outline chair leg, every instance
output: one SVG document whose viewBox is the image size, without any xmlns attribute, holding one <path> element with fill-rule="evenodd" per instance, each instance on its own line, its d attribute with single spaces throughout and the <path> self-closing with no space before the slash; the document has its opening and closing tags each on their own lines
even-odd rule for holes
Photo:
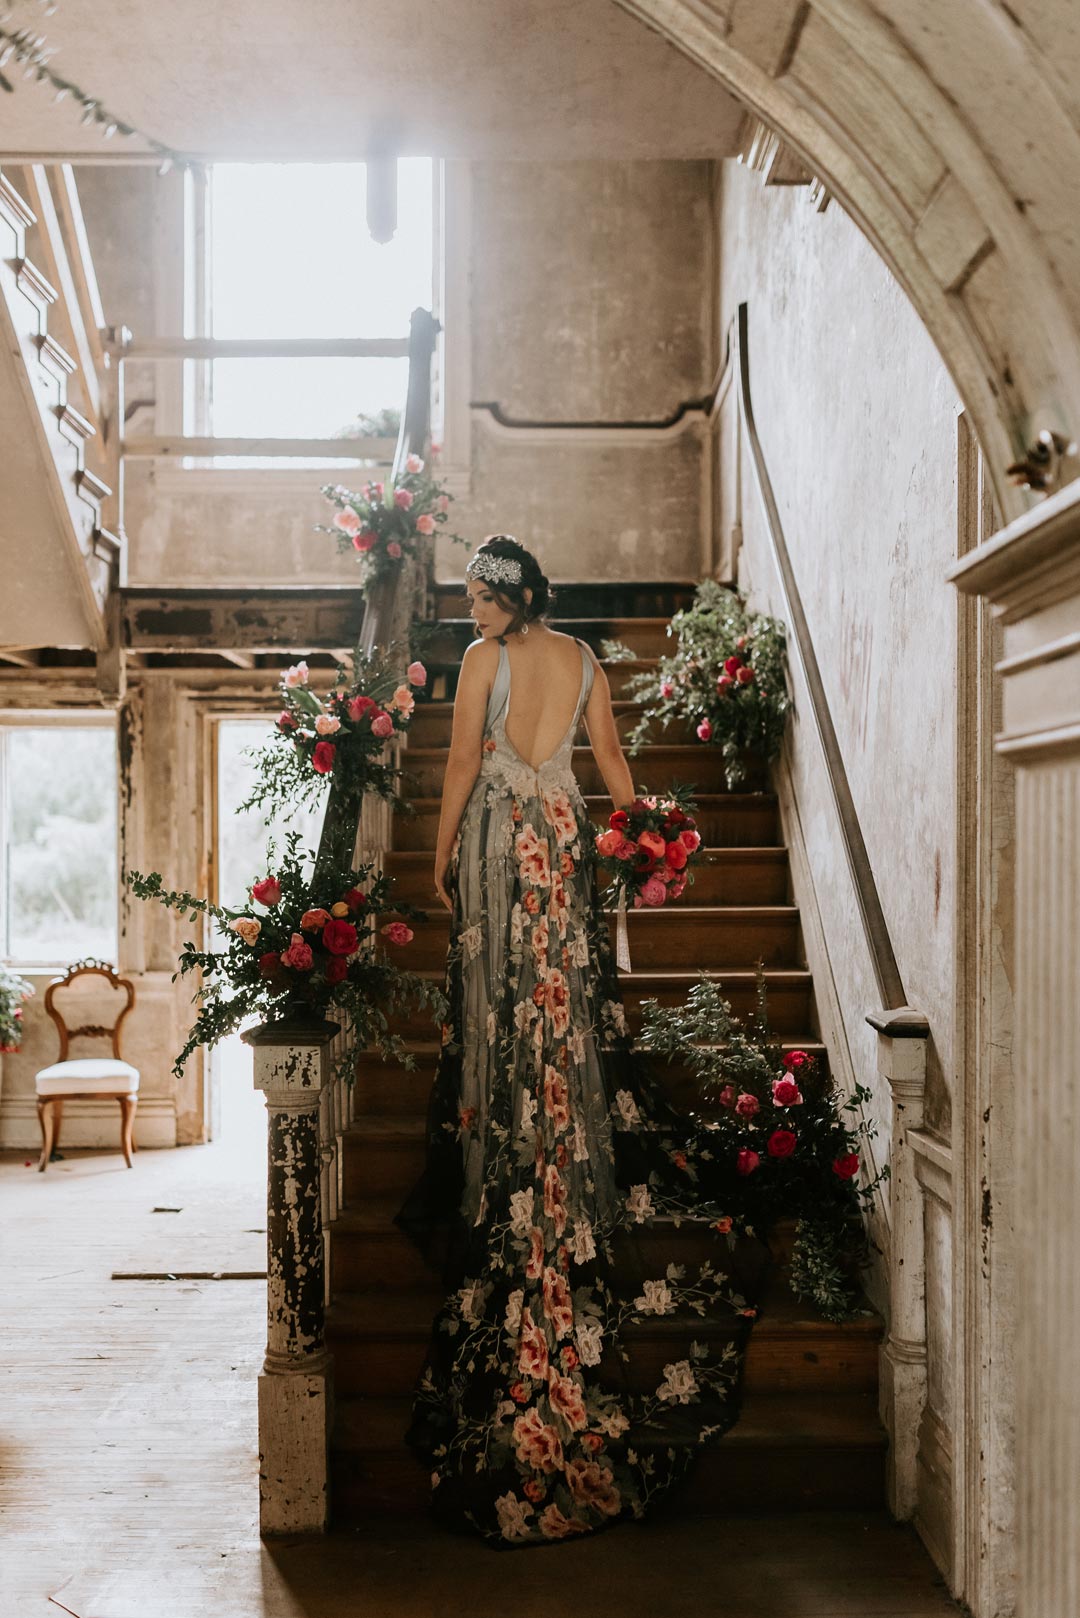
<svg viewBox="0 0 1080 1618">
<path fill-rule="evenodd" d="M 43 1142 L 41 1155 L 38 1164 L 38 1172 L 44 1172 L 51 1157 L 55 1136 L 54 1101 L 50 1098 L 38 1098 L 37 1107 Z"/>
<path fill-rule="evenodd" d="M 132 1168 L 132 1155 L 134 1150 L 133 1131 L 134 1121 L 137 1104 L 137 1096 L 126 1096 L 119 1098 L 122 1117 L 122 1148 L 127 1167 Z"/>
</svg>

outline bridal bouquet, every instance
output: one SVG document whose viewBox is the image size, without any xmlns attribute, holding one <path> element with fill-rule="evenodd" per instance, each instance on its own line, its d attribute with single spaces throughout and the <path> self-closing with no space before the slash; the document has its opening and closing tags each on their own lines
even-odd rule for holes
<svg viewBox="0 0 1080 1618">
<path fill-rule="evenodd" d="M 692 987 L 684 1007 L 661 1007 L 655 999 L 643 1002 L 642 1048 L 684 1063 L 693 1076 L 715 1142 L 715 1158 L 730 1165 L 742 1222 L 765 1233 L 781 1218 L 798 1221 L 788 1280 L 796 1297 L 811 1299 L 827 1319 L 843 1319 L 852 1311 L 856 1295 L 855 1272 L 868 1261 L 868 1242 L 859 1209 L 874 1202 L 875 1187 L 890 1174 L 887 1165 L 871 1176 L 862 1146 L 877 1132 L 874 1122 L 853 1119 L 872 1098 L 869 1089 L 857 1083 L 846 1103 L 833 1083 L 820 1076 L 816 1059 L 805 1050 L 784 1050 L 769 1029 L 763 976 L 759 975 L 756 1011 L 744 1021 L 734 1016 L 716 981 L 703 977 Z"/>
<path fill-rule="evenodd" d="M 782 742 L 790 699 L 787 688 L 784 626 L 777 619 L 748 613 L 742 595 L 707 578 L 697 586 L 693 606 L 676 613 L 667 630 L 679 643 L 675 654 L 659 660 L 659 668 L 631 675 L 626 695 L 644 704 L 641 718 L 627 736 L 628 750 L 633 757 L 645 743 L 654 720 L 663 728 L 673 721 L 690 728 L 700 743 L 721 747 L 727 788 L 732 789 L 745 780 L 745 754 L 756 754 L 769 761 L 777 756 Z"/>
<path fill-rule="evenodd" d="M 688 865 L 702 843 L 692 812 L 694 806 L 687 787 L 676 785 L 665 799 L 652 796 L 634 798 L 628 809 L 617 809 L 610 815 L 608 830 L 596 833 L 595 844 L 599 866 L 610 874 L 610 883 L 621 906 L 630 900 L 634 907 L 657 906 L 679 897 L 694 877 Z"/>
<path fill-rule="evenodd" d="M 323 496 L 338 509 L 331 525 L 316 524 L 317 531 L 334 534 L 342 551 L 354 550 L 362 566 L 361 580 L 364 588 L 401 566 L 403 559 L 422 552 L 422 542 L 433 537 L 447 523 L 451 497 L 434 477 L 425 473 L 425 463 L 419 455 L 409 454 L 403 471 L 391 486 L 382 481 L 364 482 L 355 493 L 340 484 L 322 486 Z M 453 533 L 446 536 L 456 543 L 469 544 L 465 537 Z"/>
<path fill-rule="evenodd" d="M 368 864 L 324 877 L 316 888 L 306 877 L 298 832 L 286 836 L 286 851 L 273 870 L 250 887 L 250 904 L 239 910 L 219 906 L 189 893 L 165 890 L 160 874 L 130 873 L 127 879 L 136 895 L 187 914 L 192 923 L 202 914 L 213 918 L 225 940 L 223 947 L 203 951 L 187 943 L 179 956 L 179 974 L 200 971 L 203 979 L 196 993 L 200 1011 L 173 1069 L 179 1075 L 192 1052 L 201 1045 L 211 1047 L 240 1028 L 252 1014 L 264 1019 L 323 1018 L 330 1010 L 344 1017 L 358 1047 L 374 1046 L 384 1057 L 395 1057 L 410 1069 L 416 1061 L 398 1036 L 389 1034 L 386 1012 L 406 1001 L 430 1004 L 437 1021 L 445 1012 L 442 992 L 425 977 L 399 969 L 386 950 L 407 945 L 415 935 L 405 922 L 396 919 L 377 926 L 377 917 L 389 911 L 414 917 L 426 914 L 399 900 L 390 901 L 391 880 Z M 272 842 L 267 857 L 275 861 Z"/>
<path fill-rule="evenodd" d="M 30 983 L 6 967 L 0 965 L 0 1052 L 12 1053 L 20 1048 L 24 1030 L 23 1021 L 23 1002 L 32 997 L 35 991 Z"/>
<path fill-rule="evenodd" d="M 282 676 L 282 707 L 268 741 L 247 751 L 254 762 L 257 783 L 241 809 L 288 804 L 294 807 L 318 797 L 324 779 L 332 775 L 358 796 L 368 792 L 387 799 L 395 797 L 401 770 L 383 761 L 384 744 L 393 734 L 405 730 L 416 703 L 412 688 L 424 687 L 428 676 L 422 662 L 412 661 L 401 681 L 389 658 L 376 652 L 367 657 L 357 652 L 351 676 L 338 664 L 336 685 L 324 696 L 311 689 L 307 662 L 292 665 Z"/>
</svg>

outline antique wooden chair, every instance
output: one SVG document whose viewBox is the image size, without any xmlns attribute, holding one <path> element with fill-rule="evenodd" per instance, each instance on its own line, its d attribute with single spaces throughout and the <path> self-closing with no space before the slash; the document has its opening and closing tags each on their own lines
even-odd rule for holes
<svg viewBox="0 0 1080 1618">
<path fill-rule="evenodd" d="M 120 1028 L 135 1002 L 134 985 L 106 962 L 87 958 L 71 965 L 64 974 L 51 982 L 45 994 L 44 1007 L 59 1029 L 60 1059 L 36 1074 L 37 1108 L 44 1142 L 38 1169 L 43 1173 L 58 1143 L 64 1101 L 91 1097 L 107 1097 L 119 1100 L 121 1112 L 121 1145 L 127 1166 L 132 1168 L 133 1130 L 140 1079 L 139 1070 L 120 1059 Z M 76 1015 L 80 993 L 71 989 L 76 980 L 94 973 L 107 979 L 116 997 L 125 997 L 111 1026 L 86 1022 L 70 1028 L 56 997 L 71 997 L 75 1003 L 68 1015 Z M 71 1041 L 78 1039 L 111 1039 L 112 1055 L 106 1058 L 68 1058 Z"/>
</svg>

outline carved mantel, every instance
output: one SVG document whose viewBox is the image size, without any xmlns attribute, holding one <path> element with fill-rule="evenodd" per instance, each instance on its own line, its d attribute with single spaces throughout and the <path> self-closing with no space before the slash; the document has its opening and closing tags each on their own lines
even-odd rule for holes
<svg viewBox="0 0 1080 1618">
<path fill-rule="evenodd" d="M 1015 959 L 1017 1344 L 1016 1377 L 1018 1588 L 1020 1618 L 1074 1618 L 1080 1607 L 1080 1539 L 1076 1532 L 1076 1491 L 1080 1473 L 1080 1397 L 1075 1348 L 1080 1331 L 1080 1268 L 1076 1261 L 1076 1230 L 1080 1214 L 1080 892 L 1080 483 L 1074 481 L 964 558 L 950 573 L 959 590 L 989 600 L 1002 628 L 1003 655 L 996 666 L 1002 685 L 1002 726 L 994 745 L 1016 765 Z"/>
</svg>

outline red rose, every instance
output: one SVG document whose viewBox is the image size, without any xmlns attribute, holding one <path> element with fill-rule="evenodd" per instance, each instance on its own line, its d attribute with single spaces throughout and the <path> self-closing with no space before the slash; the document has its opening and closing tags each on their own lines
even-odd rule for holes
<svg viewBox="0 0 1080 1618">
<path fill-rule="evenodd" d="M 358 938 L 356 927 L 351 923 L 341 919 L 334 918 L 326 923 L 322 932 L 322 944 L 332 955 L 345 956 L 351 953 L 357 948 Z"/>
<path fill-rule="evenodd" d="M 793 1131 L 784 1129 L 777 1129 L 770 1137 L 767 1144 L 768 1155 L 778 1158 L 784 1158 L 792 1155 L 796 1148 L 797 1138 Z"/>
<path fill-rule="evenodd" d="M 625 810 L 618 809 L 613 811 L 609 818 L 609 827 L 622 830 L 629 824 L 629 816 Z"/>
<path fill-rule="evenodd" d="M 685 867 L 687 860 L 687 850 L 685 845 L 680 839 L 666 843 L 665 859 L 667 863 L 673 870 L 680 870 Z"/>
<path fill-rule="evenodd" d="M 734 655 L 729 657 L 725 660 L 724 667 L 725 673 L 734 679 L 742 665 L 742 659 Z"/>
<path fill-rule="evenodd" d="M 266 979 L 272 979 L 277 975 L 280 967 L 280 955 L 276 952 L 267 952 L 259 957 L 258 967 L 260 976 Z"/>
<path fill-rule="evenodd" d="M 853 1152 L 839 1156 L 834 1161 L 832 1165 L 833 1172 L 842 1179 L 850 1179 L 857 1175 L 860 1165 L 858 1154 Z"/>
<path fill-rule="evenodd" d="M 280 714 L 277 722 L 277 728 L 284 733 L 297 728 L 297 722 L 293 715 L 287 710 L 283 710 Z"/>
<path fill-rule="evenodd" d="M 358 888 L 353 887 L 343 895 L 343 902 L 347 904 L 351 910 L 355 911 L 363 907 L 367 900 L 366 894 Z"/>
<path fill-rule="evenodd" d="M 355 722 L 362 720 L 369 711 L 376 706 L 374 699 L 366 695 L 358 695 L 350 700 L 347 705 L 348 717 Z"/>
<path fill-rule="evenodd" d="M 772 1098 L 775 1105 L 780 1106 L 786 1106 L 802 1103 L 803 1097 L 794 1079 L 790 1077 L 785 1077 L 774 1080 L 772 1086 Z"/>
<path fill-rule="evenodd" d="M 253 900 L 266 906 L 271 907 L 277 904 L 281 897 L 281 888 L 277 878 L 268 877 L 252 885 L 251 894 Z"/>
<path fill-rule="evenodd" d="M 336 985 L 344 980 L 348 973 L 349 965 L 343 955 L 333 955 L 325 965 L 325 977 L 327 982 L 332 985 Z M 335 926 L 339 923 L 330 923 Z"/>
<path fill-rule="evenodd" d="M 317 773 L 328 774 L 332 771 L 336 754 L 336 746 L 330 742 L 323 740 L 316 743 L 313 753 L 312 761 L 313 767 Z"/>
<path fill-rule="evenodd" d="M 802 1050 L 794 1050 L 784 1055 L 783 1066 L 790 1071 L 796 1071 L 810 1068 L 813 1064 L 813 1058 L 806 1052 Z"/>
<path fill-rule="evenodd" d="M 741 1175 L 747 1176 L 756 1170 L 760 1162 L 759 1154 L 751 1150 L 743 1148 L 738 1152 L 736 1164 L 737 1172 Z"/>
<path fill-rule="evenodd" d="M 754 680 L 754 670 L 748 666 L 739 667 L 736 677 L 738 683 L 745 685 Z"/>
</svg>

